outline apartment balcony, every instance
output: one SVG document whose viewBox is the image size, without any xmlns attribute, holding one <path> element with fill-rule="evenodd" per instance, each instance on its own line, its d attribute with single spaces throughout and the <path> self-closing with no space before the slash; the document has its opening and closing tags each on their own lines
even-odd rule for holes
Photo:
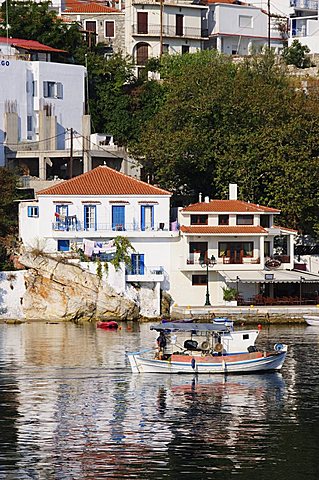
<svg viewBox="0 0 319 480">
<path fill-rule="evenodd" d="M 179 231 L 171 226 L 166 226 L 165 223 L 160 222 L 156 227 L 146 226 L 142 228 L 142 225 L 137 223 L 125 223 L 125 225 L 116 225 L 100 223 L 90 226 L 85 225 L 84 222 L 77 220 L 75 216 L 67 217 L 68 221 L 62 221 L 52 222 L 52 238 L 78 238 L 89 237 L 93 239 L 97 238 L 121 236 L 132 237 L 158 237 L 162 238 L 179 236 Z"/>
<path fill-rule="evenodd" d="M 153 266 L 145 267 L 144 265 L 143 271 L 134 271 L 136 272 L 128 271 L 126 274 L 126 281 L 129 282 L 159 282 L 164 281 L 164 270 L 162 266 Z"/>
<path fill-rule="evenodd" d="M 163 25 L 162 29 L 162 33 L 163 37 L 189 38 L 199 39 L 208 37 L 208 30 L 200 28 L 192 27 L 188 27 L 184 26 L 183 30 L 180 32 L 177 31 L 175 25 Z M 160 25 L 150 25 L 146 28 L 141 28 L 137 25 L 132 25 L 133 35 L 141 36 L 154 37 L 159 37 L 161 32 L 160 31 Z"/>
<path fill-rule="evenodd" d="M 313 11 L 317 12 L 318 10 L 318 1 L 312 0 L 290 0 L 290 7 L 292 7 L 298 10 L 302 10 Z"/>
</svg>

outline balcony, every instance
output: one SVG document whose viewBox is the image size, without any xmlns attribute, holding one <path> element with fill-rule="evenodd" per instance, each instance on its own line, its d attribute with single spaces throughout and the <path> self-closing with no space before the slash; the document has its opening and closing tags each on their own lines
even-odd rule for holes
<svg viewBox="0 0 319 480">
<path fill-rule="evenodd" d="M 143 273 L 136 271 L 138 272 L 127 271 L 126 274 L 126 281 L 131 282 L 159 282 L 164 281 L 164 271 L 163 267 L 159 266 L 153 266 L 145 267 L 144 265 L 144 271 Z"/>
<path fill-rule="evenodd" d="M 77 238 L 83 237 L 84 232 L 86 237 L 89 236 L 93 238 L 108 237 L 113 237 L 118 235 L 127 236 L 139 236 L 174 237 L 179 235 L 179 230 L 172 224 L 169 229 L 162 221 L 153 227 L 149 226 L 142 227 L 138 222 L 134 223 L 128 223 L 116 225 L 110 224 L 99 223 L 90 227 L 85 224 L 74 216 L 68 216 L 65 220 L 61 221 L 52 222 L 52 237 Z"/>
<path fill-rule="evenodd" d="M 197 39 L 206 38 L 208 35 L 208 30 L 199 28 L 191 27 L 186 27 L 184 26 L 182 34 L 177 34 L 175 25 L 163 25 L 162 30 L 162 35 L 165 37 L 193 38 Z M 137 24 L 132 25 L 133 35 L 137 35 L 153 37 L 159 37 L 161 32 L 160 31 L 160 25 L 149 25 L 145 30 L 138 28 Z"/>
<path fill-rule="evenodd" d="M 290 6 L 296 9 L 314 11 L 318 12 L 318 1 L 312 0 L 290 0 Z"/>
</svg>

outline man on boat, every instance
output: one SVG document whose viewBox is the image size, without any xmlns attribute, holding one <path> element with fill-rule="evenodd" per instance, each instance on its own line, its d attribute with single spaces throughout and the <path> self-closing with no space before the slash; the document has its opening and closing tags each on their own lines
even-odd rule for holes
<svg viewBox="0 0 319 480">
<path fill-rule="evenodd" d="M 160 333 L 157 339 L 158 353 L 158 358 L 161 359 L 162 359 L 164 352 L 164 350 L 167 344 L 167 340 L 163 331 L 160 331 Z"/>
</svg>

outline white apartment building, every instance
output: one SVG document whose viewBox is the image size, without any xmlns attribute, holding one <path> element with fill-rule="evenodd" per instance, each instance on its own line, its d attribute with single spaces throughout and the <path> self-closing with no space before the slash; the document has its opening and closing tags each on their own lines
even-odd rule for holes
<svg viewBox="0 0 319 480">
<path fill-rule="evenodd" d="M 223 1 L 208 0 L 208 20 L 209 48 L 216 48 L 219 52 L 232 55 L 238 55 L 245 56 L 259 51 L 268 46 L 268 17 L 267 13 L 259 8 L 246 4 L 238 2 L 230 3 Z M 270 33 L 270 47 L 274 49 L 278 52 L 283 46 L 283 39 L 273 20 L 272 19 Z"/>
</svg>

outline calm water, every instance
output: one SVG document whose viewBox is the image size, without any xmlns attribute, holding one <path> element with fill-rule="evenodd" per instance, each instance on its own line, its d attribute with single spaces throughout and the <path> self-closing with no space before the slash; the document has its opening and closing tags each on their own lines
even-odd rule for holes
<svg viewBox="0 0 319 480">
<path fill-rule="evenodd" d="M 319 328 L 300 326 L 263 329 L 258 342 L 264 346 L 285 340 L 291 347 L 282 373 L 246 376 L 211 377 L 131 375 L 125 356 L 125 350 L 136 350 L 155 337 L 146 324 L 137 331 L 125 323 L 118 332 L 96 330 L 93 325 L 53 324 L 30 323 L 22 325 L 0 325 L 0 479 L 80 480 L 91 479 L 197 479 L 285 479 L 319 479 Z"/>
</svg>

